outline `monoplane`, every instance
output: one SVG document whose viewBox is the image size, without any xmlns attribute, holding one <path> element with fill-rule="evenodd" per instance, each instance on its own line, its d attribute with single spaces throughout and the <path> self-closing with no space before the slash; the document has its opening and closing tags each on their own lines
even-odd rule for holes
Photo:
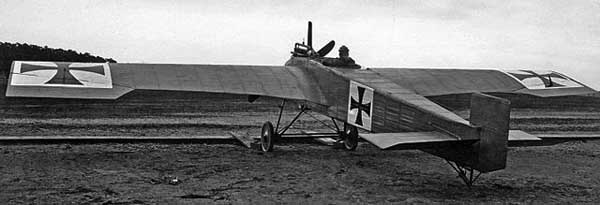
<svg viewBox="0 0 600 205">
<path fill-rule="evenodd" d="M 328 66 L 323 63 L 332 59 L 325 56 L 335 47 L 335 42 L 331 41 L 321 49 L 314 51 L 312 43 L 312 26 L 309 21 L 307 43 L 295 43 L 289 60 L 282 66 L 204 65 L 43 62 L 13 61 L 6 97 L 92 99 L 117 99 L 135 90 L 153 90 L 221 93 L 247 95 L 250 102 L 264 95 L 282 100 L 277 122 L 264 122 L 261 130 L 259 146 L 262 151 L 271 152 L 275 144 L 295 137 L 299 133 L 289 133 L 290 128 L 302 114 L 308 111 L 319 113 L 330 118 L 336 129 L 327 133 L 303 132 L 303 136 L 316 138 L 331 137 L 338 139 L 341 146 L 348 150 L 356 149 L 360 138 L 383 150 L 419 149 L 447 160 L 465 183 L 471 185 L 480 174 L 505 169 L 508 146 L 542 144 L 547 140 L 522 131 L 509 129 L 511 101 L 494 95 L 511 96 L 534 96 L 543 97 L 594 94 L 595 90 L 561 73 L 549 71 L 482 69 L 375 68 L 353 65 Z M 469 120 L 465 119 L 439 104 L 432 101 L 430 97 L 471 93 Z M 282 123 L 282 115 L 286 102 L 291 100 L 302 102 L 298 113 L 289 123 Z M 575 138 L 563 138 L 562 140 L 580 140 Z"/>
</svg>

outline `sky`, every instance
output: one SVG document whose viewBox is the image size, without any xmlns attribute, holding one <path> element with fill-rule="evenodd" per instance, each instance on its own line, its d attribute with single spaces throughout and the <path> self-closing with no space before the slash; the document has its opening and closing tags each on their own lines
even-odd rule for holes
<svg viewBox="0 0 600 205">
<path fill-rule="evenodd" d="M 369 0 L 341 1 L 314 0 L 296 1 L 264 0 L 172 0 L 47 0 L 43 1 L 3 0 L 0 6 L 0 41 L 25 43 L 75 50 L 131 63 L 225 64 L 262 65 L 283 65 L 289 56 L 294 43 L 306 39 L 307 20 L 313 22 L 313 45 L 318 49 L 332 39 L 337 43 L 335 50 L 328 56 L 335 57 L 338 46 L 345 45 L 350 48 L 350 56 L 365 67 L 478 68 L 553 70 L 566 74 L 600 91 L 600 0 L 467 0 L 459 1 L 437 0 Z"/>
</svg>

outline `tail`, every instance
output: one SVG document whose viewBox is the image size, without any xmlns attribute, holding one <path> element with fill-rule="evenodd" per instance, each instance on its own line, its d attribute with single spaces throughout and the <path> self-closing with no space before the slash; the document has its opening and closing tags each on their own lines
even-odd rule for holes
<svg viewBox="0 0 600 205">
<path fill-rule="evenodd" d="M 477 93 L 472 95 L 471 104 L 470 121 L 472 125 L 480 128 L 480 140 L 472 145 L 473 150 L 476 155 L 473 162 L 472 168 L 484 172 L 489 172 L 506 168 L 507 149 L 509 132 L 510 108 L 510 101 L 505 99 L 483 94 Z"/>
</svg>

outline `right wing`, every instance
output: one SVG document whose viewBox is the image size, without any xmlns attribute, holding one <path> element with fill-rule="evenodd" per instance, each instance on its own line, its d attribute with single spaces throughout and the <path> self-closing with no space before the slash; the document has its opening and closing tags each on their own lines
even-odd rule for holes
<svg viewBox="0 0 600 205">
<path fill-rule="evenodd" d="M 164 64 L 81 63 L 45 62 L 29 62 L 15 61 L 12 66 L 11 73 L 7 87 L 6 96 L 11 97 L 73 98 L 88 99 L 116 99 L 134 90 L 159 90 L 205 92 L 266 96 L 298 100 L 305 100 L 321 104 L 325 102 L 317 85 L 312 87 L 313 81 L 302 69 L 289 66 L 256 66 L 234 65 L 186 65 Z"/>
<path fill-rule="evenodd" d="M 528 94 L 543 97 L 561 96 L 591 94 L 597 91 L 563 74 L 553 71 L 510 70 L 484 69 L 435 69 L 413 68 L 371 68 L 371 70 L 401 86 L 427 97 L 432 96 L 455 94 L 462 94 L 479 92 L 488 93 L 517 93 Z"/>
</svg>

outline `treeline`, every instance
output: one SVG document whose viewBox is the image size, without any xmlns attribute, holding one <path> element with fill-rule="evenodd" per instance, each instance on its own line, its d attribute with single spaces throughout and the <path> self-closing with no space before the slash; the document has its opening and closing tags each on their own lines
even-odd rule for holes
<svg viewBox="0 0 600 205">
<path fill-rule="evenodd" d="M 0 72 L 2 77 L 6 78 L 8 76 L 12 62 L 16 60 L 31 61 L 53 61 L 76 62 L 107 62 L 116 63 L 115 59 L 91 55 L 89 52 L 82 53 L 72 50 L 66 50 L 59 48 L 50 48 L 46 46 L 42 47 L 36 45 L 16 43 L 0 42 Z"/>
</svg>

